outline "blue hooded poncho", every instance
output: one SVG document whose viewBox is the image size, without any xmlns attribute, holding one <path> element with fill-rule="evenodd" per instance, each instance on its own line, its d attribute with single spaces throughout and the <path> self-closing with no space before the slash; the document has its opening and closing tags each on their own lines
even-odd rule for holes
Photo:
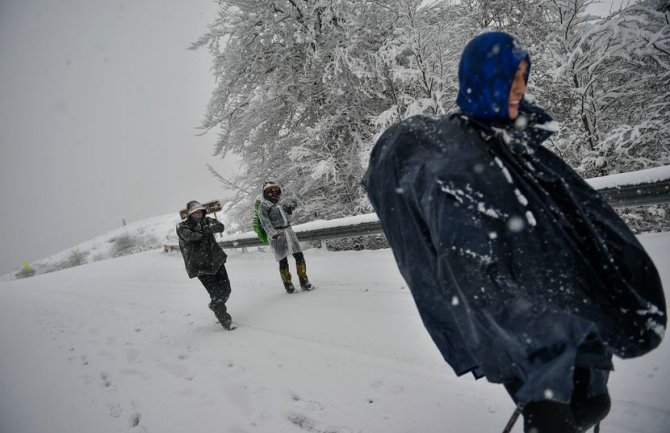
<svg viewBox="0 0 670 433">
<path fill-rule="evenodd" d="M 605 393 L 611 353 L 624 358 L 639 356 L 658 346 L 664 334 L 666 321 L 664 292 L 655 266 L 632 232 L 608 204 L 579 175 L 541 143 L 551 135 L 550 117 L 540 108 L 522 100 L 517 121 L 510 120 L 507 110 L 510 87 L 521 59 L 531 62 L 527 52 L 508 34 L 493 32 L 477 36 L 464 50 L 459 76 L 461 87 L 457 101 L 463 112 L 438 118 L 415 116 L 394 125 L 384 132 L 372 150 L 364 184 L 400 270 L 411 291 L 424 325 L 445 359 L 458 375 L 470 372 L 496 383 L 513 384 L 513 398 L 519 402 L 550 400 L 569 402 L 573 391 L 573 371 L 576 366 L 590 371 L 589 394 Z"/>
<path fill-rule="evenodd" d="M 508 106 L 509 95 L 514 77 L 521 61 L 524 60 L 528 63 L 526 83 L 530 72 L 531 62 L 528 51 L 515 39 L 507 33 L 499 32 L 488 32 L 478 36 L 468 43 L 464 50 L 459 66 L 459 91 L 456 102 L 464 112 L 483 119 L 509 119 Z"/>
</svg>

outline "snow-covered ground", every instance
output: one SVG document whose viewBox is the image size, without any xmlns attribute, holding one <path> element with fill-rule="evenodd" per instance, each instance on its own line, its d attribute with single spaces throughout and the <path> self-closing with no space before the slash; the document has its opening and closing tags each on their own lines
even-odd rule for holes
<svg viewBox="0 0 670 433">
<path fill-rule="evenodd" d="M 26 279 L 0 283 L 0 433 L 210 432 L 397 433 L 500 432 L 514 407 L 502 387 L 467 377 L 457 378 L 441 358 L 422 326 L 410 295 L 395 266 L 390 251 L 331 252 L 313 249 L 305 251 L 311 279 L 319 288 L 312 293 L 285 294 L 271 253 L 229 251 L 228 269 L 233 287 L 229 310 L 240 327 L 231 333 L 223 330 L 207 307 L 207 293 L 197 280 L 187 279 L 180 254 L 152 251 L 89 264 Z M 663 433 L 670 424 L 670 346 L 665 342 L 659 349 L 640 359 L 617 361 L 611 384 L 613 408 L 601 432 Z M 670 233 L 640 236 L 657 263 L 666 287 L 670 287 Z M 522 432 L 520 421 L 513 431 Z"/>
</svg>

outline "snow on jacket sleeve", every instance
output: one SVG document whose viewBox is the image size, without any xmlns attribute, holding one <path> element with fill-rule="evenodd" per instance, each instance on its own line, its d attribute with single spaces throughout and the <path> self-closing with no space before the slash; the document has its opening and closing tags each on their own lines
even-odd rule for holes
<svg viewBox="0 0 670 433">
<path fill-rule="evenodd" d="M 184 240 L 186 242 L 196 242 L 200 241 L 204 238 L 205 234 L 204 234 L 196 228 L 191 227 L 187 224 L 182 223 L 177 226 L 177 233 L 180 239 Z"/>
<path fill-rule="evenodd" d="M 271 205 L 267 200 L 263 200 L 260 205 L 258 211 L 259 220 L 263 228 L 267 235 L 268 239 L 272 239 L 278 232 L 274 228 L 270 220 L 269 212 Z"/>
<path fill-rule="evenodd" d="M 512 278 L 508 278 L 512 257 L 504 253 L 499 244 L 507 243 L 505 237 L 509 235 L 507 226 L 509 221 L 521 217 L 512 215 L 488 200 L 490 188 L 496 182 L 484 177 L 470 175 L 476 163 L 456 157 L 448 161 L 437 157 L 431 159 L 418 174 L 415 184 L 418 188 L 415 203 L 426 226 L 434 254 L 433 273 L 438 283 L 430 293 L 414 293 L 426 311 L 433 313 L 428 315 L 429 323 L 441 315 L 448 314 L 452 317 L 451 326 L 455 324 L 467 347 L 476 360 L 479 374 L 485 374 L 490 381 L 503 382 L 513 377 L 524 377 L 523 365 L 528 349 L 525 339 L 528 334 L 508 332 L 512 329 L 525 328 L 527 324 L 538 322 L 532 311 L 524 311 L 524 306 L 516 303 L 524 291 Z"/>
<path fill-rule="evenodd" d="M 291 215 L 296 208 L 298 207 L 298 203 L 296 199 L 295 198 L 291 198 L 289 199 L 283 200 L 281 205 L 283 209 L 287 214 Z"/>
<path fill-rule="evenodd" d="M 201 224 L 203 233 L 209 233 L 211 234 L 216 233 L 220 233 L 224 231 L 224 224 L 217 220 L 209 217 L 205 217 L 205 224 Z"/>
<path fill-rule="evenodd" d="M 368 195 L 379 217 L 382 227 L 391 247 L 400 271 L 412 292 L 424 325 L 445 359 L 459 376 L 471 371 L 477 376 L 481 375 L 477 370 L 477 363 L 469 351 L 463 334 L 456 319 L 450 309 L 455 295 L 444 289 L 443 281 L 438 280 L 436 272 L 436 256 L 440 251 L 436 249 L 431 235 L 438 227 L 429 227 L 428 215 L 423 215 L 418 205 L 422 197 L 430 199 L 424 189 L 433 183 L 425 173 L 424 161 L 429 161 L 434 158 L 433 152 L 415 133 L 423 130 L 425 118 L 413 118 L 389 128 L 381 137 L 372 152 L 369 167 L 364 180 Z M 439 196 L 440 201 L 446 197 Z"/>
<path fill-rule="evenodd" d="M 409 286 L 425 326 L 446 360 L 459 375 L 471 371 L 477 376 L 485 375 L 489 381 L 499 383 L 518 379 L 524 384 L 515 396 L 521 401 L 542 400 L 546 389 L 551 389 L 557 399 L 569 399 L 572 382 L 565 377 L 570 377 L 579 344 L 595 329 L 595 324 L 574 314 L 570 308 L 561 308 L 559 302 L 550 302 L 550 293 L 560 292 L 560 281 L 551 281 L 548 276 L 561 276 L 543 261 L 547 253 L 541 251 L 530 224 L 524 223 L 525 213 L 501 169 L 495 163 L 476 132 L 447 119 L 436 120 L 420 117 L 408 119 L 385 133 L 373 150 L 366 180 L 366 187 L 402 274 Z"/>
<path fill-rule="evenodd" d="M 474 167 L 485 163 L 469 154 L 463 155 L 446 155 L 437 152 L 423 164 L 413 179 L 413 207 L 417 210 L 427 230 L 430 247 L 434 252 L 431 265 L 433 276 L 437 284 L 428 292 L 417 290 L 414 295 L 427 313 L 428 327 L 435 323 L 436 329 L 449 332 L 444 338 L 452 338 L 456 333 L 450 329 L 456 327 L 457 334 L 466 342 L 459 350 L 467 350 L 476 361 L 475 377 L 486 373 L 488 380 L 502 381 L 516 375 L 506 368 L 501 371 L 500 357 L 507 357 L 486 343 L 492 336 L 492 330 L 498 327 L 496 313 L 488 315 L 504 303 L 512 303 L 516 295 L 512 289 L 507 295 L 500 293 L 502 289 L 492 282 L 492 275 L 500 264 L 499 252 L 493 250 L 492 242 L 504 235 L 507 213 L 485 197 L 488 184 L 496 182 L 483 176 L 474 176 Z M 517 342 L 515 337 L 502 333 L 493 337 L 500 343 L 508 337 L 504 344 L 507 350 L 514 352 L 521 358 L 525 353 L 525 348 Z M 443 315 L 449 315 L 448 327 L 444 327 Z"/>
</svg>

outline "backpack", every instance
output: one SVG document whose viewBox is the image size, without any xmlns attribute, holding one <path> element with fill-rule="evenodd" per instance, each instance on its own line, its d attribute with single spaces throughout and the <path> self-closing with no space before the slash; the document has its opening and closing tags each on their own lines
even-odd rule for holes
<svg viewBox="0 0 670 433">
<path fill-rule="evenodd" d="M 260 199 L 256 199 L 254 206 L 254 213 L 252 222 L 253 228 L 262 244 L 268 244 L 267 234 L 262 226 L 258 213 L 258 211 L 261 201 Z"/>
</svg>

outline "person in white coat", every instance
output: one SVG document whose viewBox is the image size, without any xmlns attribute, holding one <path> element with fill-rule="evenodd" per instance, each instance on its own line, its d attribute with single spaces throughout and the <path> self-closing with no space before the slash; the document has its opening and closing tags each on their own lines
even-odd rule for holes
<svg viewBox="0 0 670 433">
<path fill-rule="evenodd" d="M 281 187 L 275 182 L 264 183 L 260 206 L 258 210 L 259 221 L 267 235 L 270 245 L 273 250 L 275 258 L 279 263 L 279 270 L 285 290 L 289 293 L 293 293 L 296 289 L 292 282 L 288 261 L 289 254 L 294 256 L 296 263 L 296 268 L 302 290 L 308 291 L 313 288 L 307 277 L 305 260 L 297 237 L 290 225 L 290 217 L 297 206 L 296 199 L 281 200 Z"/>
</svg>

